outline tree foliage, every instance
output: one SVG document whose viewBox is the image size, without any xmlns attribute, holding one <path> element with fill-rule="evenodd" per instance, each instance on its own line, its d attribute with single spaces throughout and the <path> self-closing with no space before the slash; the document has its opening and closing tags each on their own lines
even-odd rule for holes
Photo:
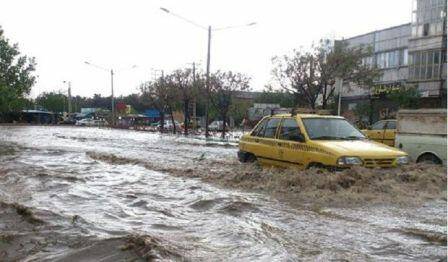
<svg viewBox="0 0 448 262">
<path fill-rule="evenodd" d="M 176 133 L 176 126 L 174 120 L 173 114 L 176 102 L 178 98 L 178 93 L 173 86 L 166 83 L 164 75 L 163 76 L 154 81 L 149 81 L 144 83 L 139 87 L 143 98 L 146 102 L 145 104 L 157 109 L 161 115 L 161 127 L 160 131 L 163 132 L 164 128 L 164 118 L 165 112 L 168 112 L 171 116 L 173 127 L 173 133 Z"/>
<path fill-rule="evenodd" d="M 68 108 L 67 103 L 67 98 L 64 94 L 53 92 L 45 92 L 41 94 L 35 99 L 35 104 L 40 106 L 50 111 L 55 112 L 64 112 Z"/>
<path fill-rule="evenodd" d="M 17 44 L 10 44 L 8 39 L 4 35 L 2 28 L 0 26 L 0 113 L 5 113 L 20 110 L 26 102 L 26 96 L 30 93 L 32 85 L 35 83 L 36 78 L 33 74 L 35 70 L 35 58 L 29 58 L 25 55 L 21 55 Z"/>
<path fill-rule="evenodd" d="M 172 91 L 176 93 L 178 97 L 182 104 L 182 108 L 184 116 L 184 134 L 187 135 L 190 121 L 190 117 L 189 106 L 192 101 L 196 98 L 198 94 L 198 90 L 196 82 L 197 76 L 193 74 L 193 70 L 188 68 L 184 69 L 180 69 L 176 70 L 171 74 L 165 77 L 165 83 L 169 86 Z"/>
<path fill-rule="evenodd" d="M 316 109 L 318 97 L 322 98 L 322 108 L 326 109 L 330 100 L 334 97 L 336 86 L 336 78 L 340 77 L 343 81 L 356 83 L 364 87 L 370 86 L 375 78 L 379 76 L 380 72 L 376 67 L 363 63 L 363 58 L 367 57 L 371 55 L 371 50 L 362 47 L 356 48 L 350 48 L 343 42 L 337 42 L 332 46 L 329 40 L 321 40 L 317 46 L 313 46 L 312 51 L 294 50 L 291 56 L 286 55 L 273 58 L 274 67 L 273 72 L 274 78 L 281 88 L 293 94 L 297 97 L 303 99 L 310 108 Z"/>
<path fill-rule="evenodd" d="M 210 99 L 215 108 L 218 112 L 223 122 L 222 138 L 226 137 L 225 136 L 225 132 L 228 121 L 228 115 L 230 110 L 233 103 L 233 99 L 236 92 L 241 91 L 249 91 L 249 77 L 246 76 L 240 73 L 234 73 L 230 71 L 226 72 L 218 71 L 210 76 Z"/>
<path fill-rule="evenodd" d="M 278 104 L 282 107 L 288 108 L 292 108 L 299 103 L 299 99 L 290 93 L 282 89 L 278 90 L 274 90 L 271 86 L 269 86 L 265 88 L 265 89 L 261 94 L 255 97 L 255 103 L 259 103 Z"/>
<path fill-rule="evenodd" d="M 387 97 L 397 104 L 398 104 L 399 108 L 410 109 L 414 109 L 419 107 L 420 93 L 417 88 L 416 86 L 409 85 L 405 85 L 404 87 L 398 90 L 387 95 Z"/>
</svg>

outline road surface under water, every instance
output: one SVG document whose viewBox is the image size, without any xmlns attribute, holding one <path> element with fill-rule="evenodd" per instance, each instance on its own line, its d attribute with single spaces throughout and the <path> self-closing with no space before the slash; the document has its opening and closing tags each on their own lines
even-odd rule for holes
<svg viewBox="0 0 448 262">
<path fill-rule="evenodd" d="M 105 241 L 131 235 L 150 237 L 157 240 L 157 245 L 164 246 L 174 252 L 159 252 L 158 257 L 163 260 L 244 261 L 281 261 L 346 259 L 350 261 L 383 260 L 397 261 L 432 261 L 446 258 L 446 243 L 431 240 L 427 234 L 446 235 L 446 201 L 432 201 L 416 208 L 382 205 L 345 208 L 327 208 L 317 211 L 307 208 L 292 207 L 267 195 L 220 187 L 204 183 L 199 179 L 171 175 L 164 171 L 174 167 L 186 170 L 194 165 L 202 165 L 205 172 L 211 169 L 218 170 L 235 164 L 237 148 L 230 146 L 209 146 L 202 141 L 143 132 L 92 128 L 20 126 L 0 126 L 0 199 L 1 203 L 15 203 L 31 208 L 38 218 L 42 219 L 53 236 L 51 242 L 44 236 L 39 237 L 46 244 L 26 250 L 10 250 L 9 254 L 26 252 L 23 258 L 41 260 L 76 260 L 82 258 L 82 252 L 75 253 L 87 247 L 92 240 Z M 21 233 L 12 231 L 13 227 L 0 220 L 0 230 L 12 235 Z M 94 254 L 111 252 L 106 243 L 97 247 Z M 118 164 L 114 163 L 114 158 L 104 161 L 94 155 L 117 156 Z M 126 163 L 122 159 L 133 159 Z"/>
</svg>

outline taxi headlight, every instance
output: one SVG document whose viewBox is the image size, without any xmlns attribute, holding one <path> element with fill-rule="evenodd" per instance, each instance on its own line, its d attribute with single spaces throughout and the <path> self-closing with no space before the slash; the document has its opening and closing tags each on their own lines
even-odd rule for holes
<svg viewBox="0 0 448 262">
<path fill-rule="evenodd" d="M 396 164 L 399 165 L 404 165 L 409 164 L 410 161 L 408 156 L 401 156 L 402 157 L 398 157 L 396 160 Z"/>
<path fill-rule="evenodd" d="M 363 161 L 358 157 L 342 157 L 338 159 L 337 164 L 342 166 L 345 165 L 362 165 L 363 163 Z"/>
</svg>

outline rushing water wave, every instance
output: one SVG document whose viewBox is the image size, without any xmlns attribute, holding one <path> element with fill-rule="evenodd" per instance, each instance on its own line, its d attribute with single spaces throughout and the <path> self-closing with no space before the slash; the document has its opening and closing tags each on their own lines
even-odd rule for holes
<svg viewBox="0 0 448 262">
<path fill-rule="evenodd" d="M 350 207 L 301 208 L 263 194 L 215 186 L 195 178 L 169 175 L 173 170 L 187 172 L 193 169 L 204 168 L 204 172 L 214 174 L 235 163 L 236 148 L 227 146 L 208 146 L 205 142 L 186 138 L 166 137 L 151 133 L 95 128 L 1 126 L 0 131 L 0 199 L 1 203 L 0 228 L 0 260 L 26 259 L 75 261 L 80 258 L 108 261 L 131 259 L 191 260 L 214 261 L 230 260 L 235 261 L 280 261 L 344 259 L 351 260 L 431 261 L 446 258 L 446 200 L 432 201 L 416 208 L 382 205 Z"/>
</svg>

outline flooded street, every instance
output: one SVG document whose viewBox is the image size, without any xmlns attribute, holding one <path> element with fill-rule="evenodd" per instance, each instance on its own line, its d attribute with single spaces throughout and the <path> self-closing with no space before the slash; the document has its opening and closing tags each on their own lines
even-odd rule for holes
<svg viewBox="0 0 448 262">
<path fill-rule="evenodd" d="M 430 199 L 417 206 L 376 204 L 356 206 L 325 206 L 321 208 L 291 203 L 261 192 L 231 188 L 205 182 L 196 176 L 183 176 L 181 172 L 192 173 L 191 168 L 215 175 L 239 164 L 236 159 L 237 147 L 221 145 L 206 145 L 203 141 L 180 137 L 164 136 L 153 133 L 93 128 L 0 126 L 0 235 L 0 260 L 52 260 L 75 261 L 85 259 L 110 261 L 148 259 L 206 261 L 295 261 L 299 260 L 400 261 L 437 261 L 446 258 L 446 199 Z M 21 215 L 16 217 L 14 209 Z M 27 211 L 20 212 L 25 206 Z"/>
</svg>

